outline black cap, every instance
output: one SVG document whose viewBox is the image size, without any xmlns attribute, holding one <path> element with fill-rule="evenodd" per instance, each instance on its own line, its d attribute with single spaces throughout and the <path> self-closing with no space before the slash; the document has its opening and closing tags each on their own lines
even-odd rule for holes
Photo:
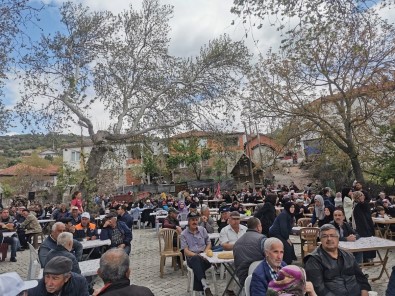
<svg viewBox="0 0 395 296">
<path fill-rule="evenodd" d="M 189 207 L 192 208 L 197 208 L 197 204 L 195 203 L 191 203 Z"/>
<path fill-rule="evenodd" d="M 200 216 L 200 214 L 198 213 L 192 212 L 188 214 L 187 217 L 188 219 L 199 218 Z"/>
<path fill-rule="evenodd" d="M 71 272 L 72 268 L 72 262 L 69 258 L 62 256 L 56 256 L 46 263 L 43 273 L 46 274 L 53 274 L 57 275 L 66 273 Z"/>
<path fill-rule="evenodd" d="M 221 213 L 225 212 L 229 212 L 231 210 L 227 207 L 223 207 L 225 208 L 222 208 L 218 211 Z"/>
<path fill-rule="evenodd" d="M 105 218 L 109 219 L 112 218 L 117 217 L 117 215 L 115 213 L 111 212 L 107 214 L 106 214 Z"/>
<path fill-rule="evenodd" d="M 70 217 L 64 217 L 60 219 L 60 223 L 61 222 L 63 223 L 66 224 L 72 221 L 72 218 Z"/>
</svg>

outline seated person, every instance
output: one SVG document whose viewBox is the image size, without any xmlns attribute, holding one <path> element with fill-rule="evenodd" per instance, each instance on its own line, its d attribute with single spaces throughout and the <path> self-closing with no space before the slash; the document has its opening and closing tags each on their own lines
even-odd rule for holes
<svg viewBox="0 0 395 296">
<path fill-rule="evenodd" d="M 368 293 L 371 289 L 367 279 L 361 270 L 353 255 L 339 248 L 339 233 L 333 224 L 325 224 L 320 229 L 320 235 L 321 245 L 303 259 L 307 275 L 307 279 L 313 283 L 314 288 L 318 295 L 343 295 L 346 290 L 349 295 L 355 295 L 368 296 Z"/>
<path fill-rule="evenodd" d="M 11 255 L 10 262 L 17 262 L 16 255 L 19 241 L 17 237 L 13 236 L 14 237 L 3 237 L 3 233 L 0 229 L 0 243 L 5 243 L 10 245 L 11 247 Z"/>
<path fill-rule="evenodd" d="M 219 210 L 220 214 L 220 218 L 218 221 L 217 219 L 218 231 L 220 233 L 222 229 L 228 225 L 228 220 L 230 215 L 229 208 L 225 207 L 223 207 Z"/>
<path fill-rule="evenodd" d="M 37 287 L 28 290 L 28 296 L 51 296 L 55 295 L 72 296 L 89 296 L 88 288 L 88 284 L 86 280 L 82 275 L 72 272 L 72 261 L 68 258 L 62 256 L 58 256 L 51 259 L 45 266 L 43 273 L 43 278 L 39 280 Z"/>
<path fill-rule="evenodd" d="M 268 287 L 270 281 L 277 280 L 278 274 L 282 267 L 286 266 L 286 262 L 282 261 L 284 253 L 284 249 L 283 244 L 279 239 L 273 237 L 265 240 L 264 245 L 264 252 L 265 258 L 256 268 L 252 275 L 250 287 L 250 295 L 266 295 Z"/>
<path fill-rule="evenodd" d="M 350 224 L 345 221 L 345 218 L 344 209 L 341 207 L 337 208 L 336 208 L 333 214 L 334 216 L 334 221 L 331 222 L 339 232 L 340 238 L 339 236 L 339 241 L 355 241 L 360 238 L 359 234 L 352 228 Z M 363 259 L 363 252 L 354 252 L 353 254 L 357 262 L 358 263 L 362 263 Z"/>
<path fill-rule="evenodd" d="M 211 216 L 210 215 L 210 210 L 207 206 L 203 205 L 201 209 L 201 216 L 200 220 L 199 225 L 200 226 L 204 227 L 207 231 L 209 233 L 214 233 L 214 226 L 215 222 Z"/>
<path fill-rule="evenodd" d="M 96 229 L 96 224 L 92 223 L 90 223 L 90 215 L 88 212 L 84 212 L 81 216 L 81 221 L 79 224 L 75 225 L 74 238 L 78 240 L 86 239 L 89 240 L 94 240 L 98 238 L 99 237 L 97 227 Z"/>
<path fill-rule="evenodd" d="M 102 240 L 111 239 L 111 248 L 122 248 L 129 256 L 131 249 L 132 233 L 128 226 L 122 221 L 117 221 L 117 217 L 116 214 L 110 213 L 106 215 L 106 220 L 104 224 L 101 232 L 100 239 Z"/>
<path fill-rule="evenodd" d="M 125 205 L 118 205 L 116 209 L 118 216 L 118 220 L 124 222 L 132 231 L 133 225 L 133 218 L 127 211 L 127 206 Z"/>
<path fill-rule="evenodd" d="M 77 206 L 73 206 L 67 216 L 67 217 L 71 218 L 71 224 L 75 226 L 81 222 L 81 216 L 78 210 L 78 208 Z"/>
<path fill-rule="evenodd" d="M 310 296 L 318 296 L 315 292 L 311 282 L 306 282 L 306 277 L 305 270 L 301 267 L 294 265 L 288 265 L 279 270 L 278 275 L 276 280 L 269 281 L 268 289 L 266 295 L 269 296 L 294 295 L 300 295 L 302 296 L 306 294 Z"/>
<path fill-rule="evenodd" d="M 230 213 L 230 216 L 228 220 L 229 221 L 229 225 L 228 225 L 221 230 L 220 235 L 219 241 L 224 250 L 228 251 L 233 250 L 233 246 L 238 239 L 247 232 L 247 227 L 243 225 L 240 225 L 240 215 L 238 211 L 234 211 Z"/>
<path fill-rule="evenodd" d="M 48 253 L 44 265 L 45 266 L 47 262 L 48 262 L 53 258 L 59 256 L 61 256 L 69 258 L 72 262 L 72 272 L 76 273 L 81 274 L 81 270 L 80 269 L 77 261 L 76 258 L 71 252 L 73 245 L 73 237 L 71 233 L 65 232 L 63 232 L 58 236 L 57 241 L 57 246 Z"/>
<path fill-rule="evenodd" d="M 204 291 L 205 296 L 211 296 L 213 295 L 210 289 L 206 280 L 205 271 L 212 266 L 211 265 L 208 260 L 198 254 L 205 252 L 211 249 L 211 243 L 207 232 L 204 227 L 198 226 L 198 224 L 200 217 L 198 213 L 188 213 L 188 227 L 182 231 L 181 236 L 181 249 L 183 249 L 187 264 L 194 272 L 194 276 L 193 291 Z"/>
</svg>

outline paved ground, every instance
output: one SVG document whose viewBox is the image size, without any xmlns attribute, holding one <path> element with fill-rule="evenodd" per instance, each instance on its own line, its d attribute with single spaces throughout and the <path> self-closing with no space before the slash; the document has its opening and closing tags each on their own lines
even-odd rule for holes
<svg viewBox="0 0 395 296">
<path fill-rule="evenodd" d="M 188 296 L 186 289 L 187 283 L 186 270 L 183 277 L 181 274 L 181 270 L 175 271 L 171 268 L 171 259 L 168 259 L 163 280 L 160 278 L 159 269 L 159 248 L 158 241 L 155 230 L 150 229 L 140 230 L 135 229 L 132 250 L 130 257 L 131 261 L 132 273 L 131 278 L 133 283 L 149 287 L 155 295 L 162 296 L 171 295 Z M 26 278 L 28 270 L 29 260 L 29 251 L 27 250 L 22 252 L 18 252 L 18 262 L 14 263 L 9 262 L 9 253 L 5 262 L 0 262 L 0 273 L 12 271 L 16 271 L 20 274 L 22 278 Z M 382 278 L 374 283 L 370 282 L 374 290 L 377 291 L 379 296 L 384 296 L 388 280 L 385 274 Z M 378 275 L 378 266 L 364 270 L 364 273 L 368 273 L 371 278 Z M 395 265 L 395 255 L 391 252 L 387 270 L 391 271 L 391 267 Z M 225 280 L 218 280 L 218 290 L 222 295 L 225 285 Z M 296 244 L 296 254 L 300 256 L 300 248 Z M 100 281 L 95 286 L 101 286 Z M 296 264 L 300 265 L 300 259 Z"/>
</svg>

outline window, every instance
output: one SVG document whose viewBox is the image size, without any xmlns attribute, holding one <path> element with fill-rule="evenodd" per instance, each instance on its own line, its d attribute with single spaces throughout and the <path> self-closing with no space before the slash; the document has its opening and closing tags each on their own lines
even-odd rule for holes
<svg viewBox="0 0 395 296">
<path fill-rule="evenodd" d="M 80 152 L 76 151 L 72 151 L 71 154 L 71 161 L 74 162 L 79 162 L 80 160 Z"/>
<path fill-rule="evenodd" d="M 207 139 L 201 138 L 203 139 L 199 139 L 199 146 L 203 148 L 207 147 Z"/>
<path fill-rule="evenodd" d="M 181 162 L 179 165 L 179 169 L 180 168 L 182 169 L 187 168 L 187 166 L 185 162 Z"/>
<path fill-rule="evenodd" d="M 141 149 L 140 145 L 134 145 L 132 146 L 128 146 L 127 149 L 127 157 L 133 159 L 137 159 L 141 158 Z"/>
<path fill-rule="evenodd" d="M 229 137 L 224 140 L 224 145 L 228 147 L 237 146 L 238 146 L 239 142 L 239 141 L 238 137 Z"/>
</svg>

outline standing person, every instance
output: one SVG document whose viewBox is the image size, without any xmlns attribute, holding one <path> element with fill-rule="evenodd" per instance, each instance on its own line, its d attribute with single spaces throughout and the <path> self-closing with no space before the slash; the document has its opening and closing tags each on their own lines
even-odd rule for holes
<svg viewBox="0 0 395 296">
<path fill-rule="evenodd" d="M 262 229 L 262 234 L 266 236 L 269 236 L 269 229 L 273 223 L 275 219 L 276 215 L 275 204 L 277 199 L 277 195 L 272 193 L 271 193 L 266 196 L 264 206 L 258 210 L 258 212 L 253 216 L 257 218 L 261 221 Z"/>
<path fill-rule="evenodd" d="M 291 202 L 286 202 L 284 206 L 284 210 L 276 218 L 273 224 L 269 230 L 270 237 L 275 237 L 281 240 L 283 244 L 284 252 L 284 256 L 283 260 L 288 264 L 291 264 L 293 260 L 297 259 L 295 254 L 294 247 L 289 237 L 292 231 L 292 228 L 294 224 L 294 217 L 295 205 Z"/>
<path fill-rule="evenodd" d="M 119 296 L 123 295 L 146 296 L 154 296 L 150 289 L 142 286 L 131 284 L 130 277 L 131 272 L 130 267 L 130 261 L 128 255 L 124 252 L 118 249 L 111 249 L 104 253 L 100 259 L 100 266 L 97 273 L 104 283 L 104 287 L 99 290 L 96 296 Z"/>
<path fill-rule="evenodd" d="M 346 221 L 349 222 L 351 221 L 351 218 L 353 210 L 353 202 L 351 197 L 352 193 L 352 192 L 351 188 L 343 188 L 341 194 L 342 194 L 343 202 L 343 207 L 345 215 Z"/>
<path fill-rule="evenodd" d="M 209 261 L 200 255 L 200 253 L 206 252 L 211 249 L 211 243 L 207 232 L 204 227 L 198 226 L 200 216 L 198 213 L 188 213 L 188 227 L 182 231 L 181 236 L 181 247 L 184 251 L 184 254 L 186 258 L 187 264 L 194 272 L 194 277 L 193 290 L 198 291 L 204 291 L 204 296 L 213 296 L 211 291 L 206 280 L 205 271 L 212 266 Z"/>
<path fill-rule="evenodd" d="M 361 237 L 370 237 L 375 235 L 375 230 L 371 214 L 370 208 L 369 201 L 365 199 L 365 194 L 361 191 L 355 191 L 352 195 L 355 204 L 352 216 L 352 223 L 353 227 Z M 376 251 L 367 251 L 363 253 L 363 263 L 370 263 L 376 256 Z"/>
<path fill-rule="evenodd" d="M 74 206 L 78 208 L 78 211 L 80 214 L 84 212 L 83 205 L 82 197 L 82 193 L 79 191 L 75 191 L 72 196 L 71 205 L 72 208 Z"/>
<path fill-rule="evenodd" d="M 368 296 L 368 293 L 371 289 L 367 279 L 362 272 L 358 264 L 352 254 L 342 250 L 338 247 L 339 243 L 339 234 L 334 225 L 326 224 L 320 228 L 320 234 L 321 246 L 317 248 L 303 259 L 308 280 L 312 282 L 315 290 L 318 295 L 329 296 L 333 295 L 356 296 Z"/>
</svg>

